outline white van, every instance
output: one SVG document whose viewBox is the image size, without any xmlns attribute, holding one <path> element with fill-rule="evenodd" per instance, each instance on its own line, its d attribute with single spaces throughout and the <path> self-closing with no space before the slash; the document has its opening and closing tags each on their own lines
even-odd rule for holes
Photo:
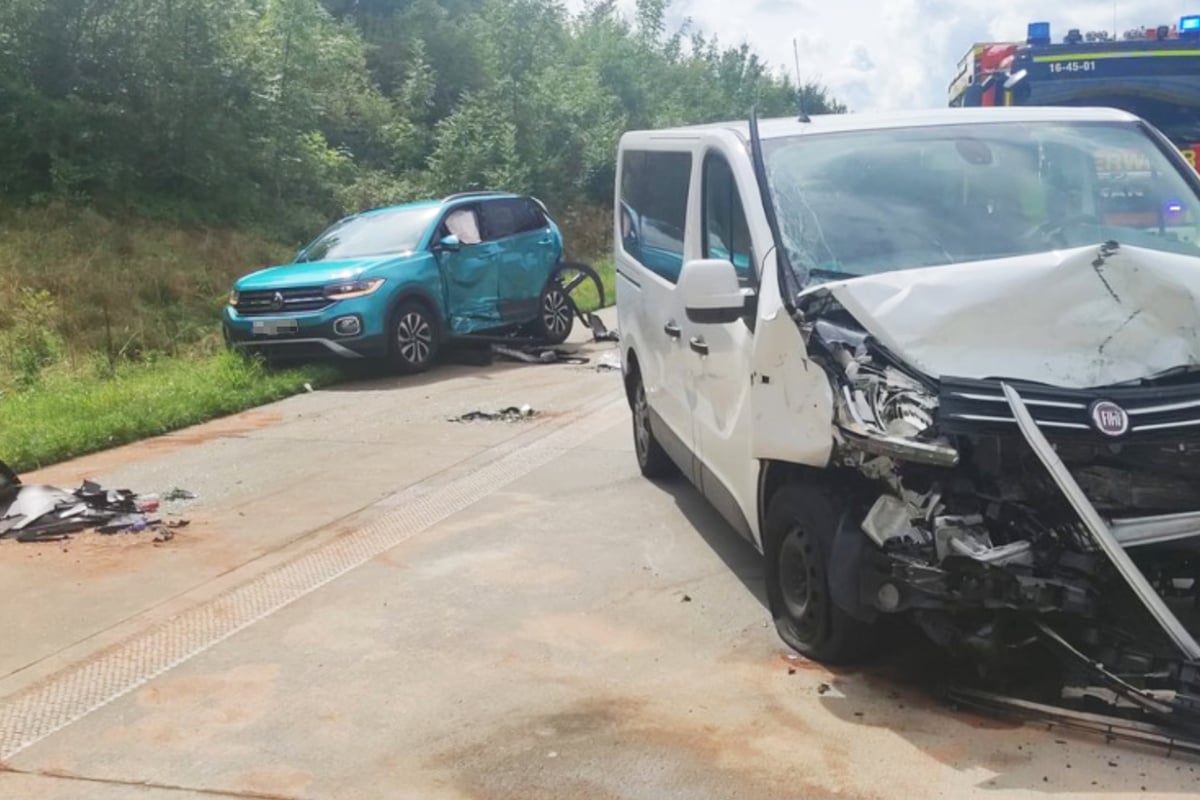
<svg viewBox="0 0 1200 800">
<path fill-rule="evenodd" d="M 651 479 L 682 473 L 766 558 L 769 601 L 781 638 L 805 655 L 832 663 L 861 656 L 879 641 L 880 622 L 901 614 L 950 650 L 997 668 L 1034 650 L 1066 655 L 1052 641 L 1126 676 L 1152 673 L 1150 664 L 1200 662 L 1200 646 L 1177 612 L 1182 595 L 1194 596 L 1200 569 L 1200 272 L 1198 176 L 1163 136 L 1137 118 L 1115 110 L 1026 107 L 768 120 L 627 133 L 619 144 L 614 228 L 623 365 L 639 467 Z M 1145 659 L 1132 666 L 1116 640 L 1132 631 Z"/>
</svg>

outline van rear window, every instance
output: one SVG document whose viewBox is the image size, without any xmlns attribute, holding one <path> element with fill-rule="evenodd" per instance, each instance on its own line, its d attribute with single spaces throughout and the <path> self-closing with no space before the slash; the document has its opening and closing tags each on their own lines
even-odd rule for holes
<svg viewBox="0 0 1200 800">
<path fill-rule="evenodd" d="M 677 280 L 683 261 L 686 214 L 692 166 L 691 153 L 626 151 L 623 155 L 619 214 L 620 218 L 622 245 L 625 252 L 648 269 L 673 282 Z"/>
</svg>

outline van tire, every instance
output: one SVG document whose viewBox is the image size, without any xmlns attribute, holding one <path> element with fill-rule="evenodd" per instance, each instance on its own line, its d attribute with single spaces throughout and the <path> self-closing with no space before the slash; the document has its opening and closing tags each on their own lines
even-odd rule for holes
<svg viewBox="0 0 1200 800">
<path fill-rule="evenodd" d="M 440 330 L 437 319 L 431 312 L 427 305 L 418 301 L 410 300 L 401 303 L 392 314 L 389 326 L 389 363 L 395 372 L 403 375 L 420 373 L 429 369 L 437 360 L 440 348 Z"/>
<path fill-rule="evenodd" d="M 778 633 L 785 643 L 807 658 L 830 665 L 846 664 L 858 661 L 869 655 L 878 639 L 875 626 L 850 617 L 834 603 L 828 582 L 829 555 L 844 507 L 834 491 L 822 485 L 795 483 L 780 488 L 770 499 L 764 521 L 767 590 L 770 610 Z"/>
<path fill-rule="evenodd" d="M 635 375 L 630 393 L 635 453 L 640 471 L 645 478 L 655 480 L 670 478 L 678 474 L 678 468 L 656 438 L 653 432 L 650 412 L 643 384 L 640 375 Z"/>
</svg>

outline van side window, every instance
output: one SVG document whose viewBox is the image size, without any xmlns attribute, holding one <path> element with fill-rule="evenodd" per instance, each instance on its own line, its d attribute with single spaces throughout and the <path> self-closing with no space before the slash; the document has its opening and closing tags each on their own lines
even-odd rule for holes
<svg viewBox="0 0 1200 800">
<path fill-rule="evenodd" d="M 619 213 L 623 248 L 627 254 L 655 273 L 672 282 L 677 281 L 683 262 L 686 216 L 692 161 L 691 153 L 628 151 L 623 154 L 620 206 Z"/>
<path fill-rule="evenodd" d="M 709 154 L 705 159 L 703 169 L 703 258 L 729 260 L 736 267 L 741 285 L 752 286 L 754 282 L 754 263 L 749 230 L 743 206 L 731 168 L 725 158 L 716 154 Z"/>
</svg>

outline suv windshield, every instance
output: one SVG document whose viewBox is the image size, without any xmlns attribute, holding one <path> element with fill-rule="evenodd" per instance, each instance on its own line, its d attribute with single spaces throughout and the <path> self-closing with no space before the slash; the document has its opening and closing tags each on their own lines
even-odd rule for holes
<svg viewBox="0 0 1200 800">
<path fill-rule="evenodd" d="M 336 224 L 322 234 L 302 252 L 299 262 L 309 262 L 349 259 L 414 251 L 433 222 L 439 210 L 437 205 L 412 209 L 399 209 L 351 217 Z"/>
<path fill-rule="evenodd" d="M 1139 125 L 1122 123 L 993 123 L 796 136 L 763 142 L 771 193 L 788 257 L 802 284 L 812 279 L 848 276 L 1007 257 L 1114 240 L 1131 245 L 1199 256 L 1200 199 L 1189 183 Z"/>
</svg>

